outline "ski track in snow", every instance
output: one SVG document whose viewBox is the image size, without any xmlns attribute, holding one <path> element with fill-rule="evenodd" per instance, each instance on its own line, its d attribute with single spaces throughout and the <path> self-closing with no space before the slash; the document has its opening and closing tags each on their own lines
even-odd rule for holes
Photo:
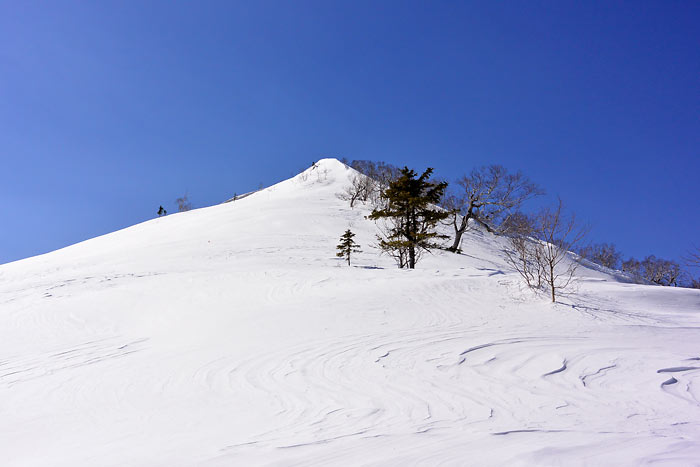
<svg viewBox="0 0 700 467">
<path fill-rule="evenodd" d="M 696 465 L 700 455 L 700 293 L 621 283 L 602 272 L 583 268 L 577 294 L 554 305 L 523 287 L 503 260 L 499 240 L 477 229 L 465 235 L 464 255 L 427 254 L 417 271 L 399 271 L 373 248 L 374 224 L 364 219 L 367 208 L 352 209 L 336 197 L 351 173 L 335 161 L 321 161 L 318 168 L 237 201 L 155 220 L 46 255 L 0 267 L 0 441 L 6 465 L 598 465 Z M 332 256 L 337 237 L 351 224 L 363 249 L 349 269 Z"/>
</svg>

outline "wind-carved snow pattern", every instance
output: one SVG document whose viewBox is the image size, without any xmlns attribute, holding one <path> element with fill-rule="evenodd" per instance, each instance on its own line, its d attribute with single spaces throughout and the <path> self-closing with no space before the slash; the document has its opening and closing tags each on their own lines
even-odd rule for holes
<svg viewBox="0 0 700 467">
<path fill-rule="evenodd" d="M 109 338 L 86 342 L 64 348 L 29 356 L 25 355 L 10 357 L 4 357 L 0 362 L 0 385 L 10 386 L 44 376 L 52 375 L 57 372 L 97 364 L 113 359 L 125 357 L 143 349 L 146 339 L 139 339 L 128 341 L 117 338 Z"/>
<path fill-rule="evenodd" d="M 336 160 L 323 159 L 298 176 L 221 205 L 166 216 L 42 256 L 0 266 L 0 437 L 5 465 L 433 465 L 693 465 L 700 457 L 700 294 L 696 291 L 624 283 L 599 268 L 581 267 L 577 293 L 555 305 L 524 287 L 503 259 L 503 240 L 476 228 L 465 235 L 461 256 L 438 251 L 425 257 L 414 271 L 400 271 L 374 248 L 376 226 L 365 218 L 372 206 L 356 204 L 353 209 L 339 197 L 354 172 Z M 350 267 L 333 256 L 340 235 L 350 227 L 362 249 Z"/>
</svg>

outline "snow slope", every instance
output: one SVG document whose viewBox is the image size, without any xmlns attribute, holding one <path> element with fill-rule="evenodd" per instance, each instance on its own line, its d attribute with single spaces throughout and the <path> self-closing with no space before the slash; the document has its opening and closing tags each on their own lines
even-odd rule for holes
<svg viewBox="0 0 700 467">
<path fill-rule="evenodd" d="M 626 284 L 603 272 L 583 268 L 578 293 L 556 305 L 524 288 L 503 259 L 501 239 L 475 229 L 465 236 L 462 256 L 439 252 L 425 257 L 415 271 L 400 270 L 372 246 L 376 228 L 363 206 L 353 209 L 337 197 L 353 172 L 335 159 L 325 159 L 300 175 L 237 201 L 160 218 L 47 254 L 0 266 L 0 464 L 10 466 L 243 465 L 700 465 L 700 291 Z M 334 256 L 336 243 L 349 226 L 364 250 L 350 268 Z"/>
</svg>

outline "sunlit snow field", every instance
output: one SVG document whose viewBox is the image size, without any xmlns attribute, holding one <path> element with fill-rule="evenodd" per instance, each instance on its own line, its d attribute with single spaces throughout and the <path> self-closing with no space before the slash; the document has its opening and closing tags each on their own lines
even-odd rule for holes
<svg viewBox="0 0 700 467">
<path fill-rule="evenodd" d="M 504 259 L 504 240 L 477 229 L 466 233 L 461 256 L 440 251 L 424 257 L 416 270 L 400 270 L 374 247 L 376 228 L 365 205 L 353 208 L 337 196 L 347 184 L 353 170 L 330 158 L 296 177 L 237 201 L 160 218 L 41 256 L 0 266 L 0 464 L 9 466 L 352 465 L 700 465 L 700 291 L 631 284 L 615 273 L 582 267 L 576 293 L 555 304 L 525 288 Z M 346 228 L 353 229 L 362 248 L 350 267 L 335 257 L 335 247 Z"/>
</svg>

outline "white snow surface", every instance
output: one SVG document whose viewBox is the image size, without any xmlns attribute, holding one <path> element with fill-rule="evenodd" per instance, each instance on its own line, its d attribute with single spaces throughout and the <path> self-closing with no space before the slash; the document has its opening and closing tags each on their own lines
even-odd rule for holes
<svg viewBox="0 0 700 467">
<path fill-rule="evenodd" d="M 504 240 L 477 229 L 466 233 L 461 255 L 439 252 L 426 255 L 415 270 L 400 270 L 373 246 L 378 227 L 366 218 L 369 206 L 354 207 L 338 198 L 354 171 L 334 159 L 324 159 L 300 175 L 236 201 L 160 218 L 40 256 L 0 266 L 0 464 L 7 466 L 132 466 L 525 465 L 700 465 L 700 291 L 630 284 L 607 272 L 581 268 L 577 292 L 552 305 L 547 296 L 527 290 L 503 258 Z M 335 247 L 346 228 L 352 228 L 363 250 L 349 266 L 335 256 Z"/>
</svg>

